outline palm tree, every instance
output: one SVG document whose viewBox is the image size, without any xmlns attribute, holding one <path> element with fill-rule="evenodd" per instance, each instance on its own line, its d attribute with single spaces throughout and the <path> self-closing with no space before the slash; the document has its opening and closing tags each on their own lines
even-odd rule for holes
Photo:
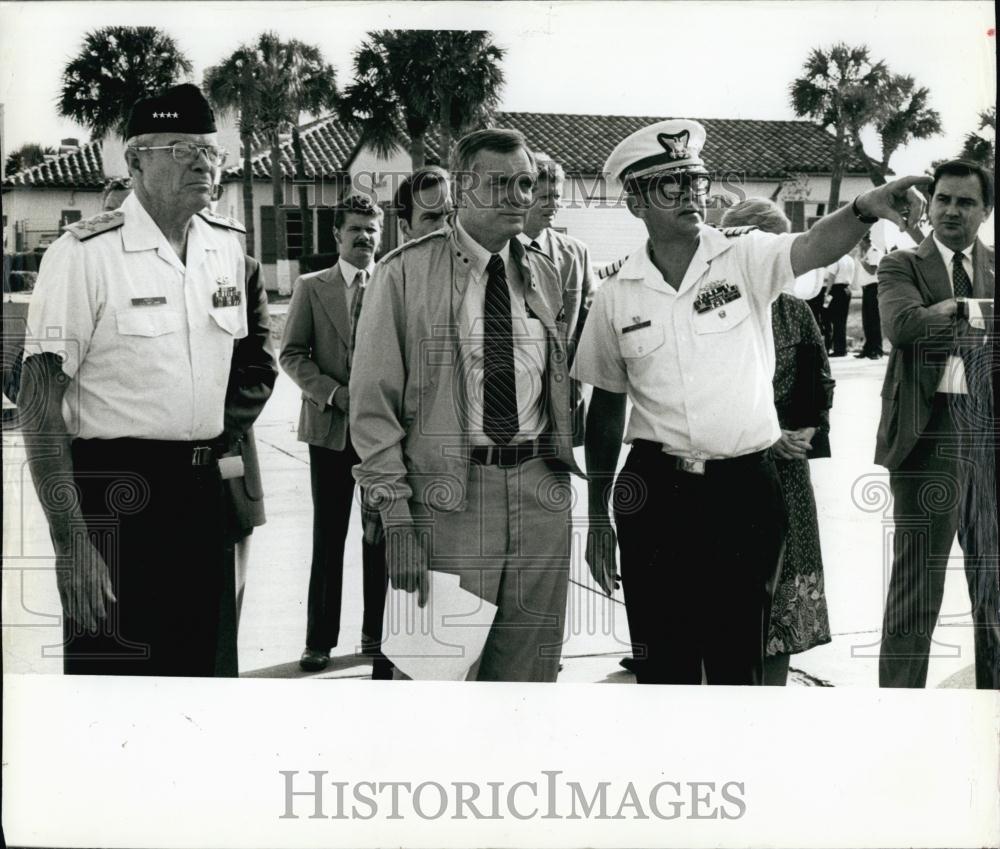
<svg viewBox="0 0 1000 849">
<path fill-rule="evenodd" d="M 835 139 L 831 175 L 829 207 L 832 211 L 838 207 L 841 182 L 849 150 L 848 144 L 853 127 L 862 127 L 871 122 L 874 103 L 873 93 L 883 89 L 890 77 L 886 63 L 871 61 L 867 46 L 853 47 L 839 42 L 827 51 L 815 47 L 810 53 L 803 67 L 803 76 L 794 80 L 790 87 L 792 106 L 797 116 L 813 118 L 821 127 L 833 129 Z"/>
<path fill-rule="evenodd" d="M 259 119 L 259 92 L 256 83 L 257 73 L 254 50 L 243 45 L 220 64 L 206 69 L 202 84 L 213 107 L 222 114 L 237 114 L 241 141 L 244 224 L 246 231 L 246 253 L 255 257 L 255 239 L 253 185 L 253 134 Z"/>
<path fill-rule="evenodd" d="M 94 140 L 100 140 L 113 132 L 122 136 L 132 105 L 138 100 L 156 93 L 178 82 L 192 71 L 192 64 L 180 50 L 172 38 L 154 27 L 109 26 L 87 33 L 77 56 L 69 61 L 63 72 L 61 94 L 58 105 L 59 114 L 73 120 L 89 129 Z"/>
<path fill-rule="evenodd" d="M 425 165 L 425 140 L 428 132 L 436 127 L 440 135 L 441 165 L 448 168 L 451 139 L 473 127 L 486 125 L 498 101 L 504 78 L 500 64 L 505 51 L 493 43 L 491 34 L 484 31 L 418 31 L 382 30 L 372 32 L 355 53 L 353 63 L 355 81 L 345 90 L 340 114 L 345 123 L 360 130 L 363 142 L 371 145 L 378 156 L 387 157 L 409 139 L 408 150 L 413 170 Z"/>
<path fill-rule="evenodd" d="M 494 43 L 491 34 L 485 31 L 440 31 L 435 34 L 435 52 L 434 93 L 439 106 L 440 161 L 445 170 L 449 167 L 453 139 L 461 136 L 471 129 L 488 125 L 499 102 L 504 79 L 503 69 L 499 66 L 506 51 Z"/>
<path fill-rule="evenodd" d="M 996 106 L 991 106 L 985 111 L 979 113 L 980 120 L 978 132 L 971 132 L 966 135 L 960 157 L 975 161 L 991 170 L 995 170 L 995 141 L 996 119 Z"/>
<path fill-rule="evenodd" d="M 850 128 L 853 147 L 859 159 L 867 164 L 872 182 L 876 185 L 883 185 L 890 170 L 889 161 L 894 152 L 914 139 L 926 139 L 941 132 L 941 122 L 939 113 L 928 106 L 929 90 L 925 87 L 917 87 L 913 77 L 901 75 L 890 74 L 881 86 L 868 91 L 870 102 L 864 110 L 859 110 Z M 857 118 L 865 118 L 877 131 L 880 137 L 882 157 L 880 162 L 866 155 L 860 135 L 865 125 L 857 122 Z"/>
<path fill-rule="evenodd" d="M 281 208 L 283 203 L 283 177 L 281 157 L 281 134 L 290 127 L 295 161 L 295 176 L 299 178 L 299 205 L 302 218 L 304 253 L 312 253 L 312 233 L 310 225 L 305 166 L 298 126 L 302 112 L 316 113 L 336 105 L 337 95 L 335 69 L 324 62 L 319 49 L 296 40 L 284 42 L 272 31 L 260 35 L 253 51 L 253 63 L 257 96 L 255 110 L 258 127 L 269 138 L 272 197 L 275 213 L 276 256 L 279 262 L 287 259 L 286 227 Z"/>
<path fill-rule="evenodd" d="M 425 165 L 425 136 L 440 113 L 433 93 L 433 70 L 434 32 L 413 30 L 382 30 L 370 33 L 353 55 L 354 80 L 345 90 L 339 111 L 341 121 L 361 132 L 362 142 L 369 144 L 380 158 L 386 158 L 408 139 L 408 150 L 413 171 Z M 405 128 L 405 138 L 399 130 Z"/>
<path fill-rule="evenodd" d="M 44 163 L 47 157 L 58 153 L 54 148 L 36 143 L 26 143 L 8 154 L 4 164 L 4 174 L 13 174 L 31 167 Z"/>
</svg>

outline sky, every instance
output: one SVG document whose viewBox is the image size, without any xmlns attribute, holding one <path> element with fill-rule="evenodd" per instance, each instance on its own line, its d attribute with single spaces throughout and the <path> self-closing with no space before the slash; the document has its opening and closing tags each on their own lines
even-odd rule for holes
<svg viewBox="0 0 1000 849">
<path fill-rule="evenodd" d="M 4 106 L 4 152 L 30 141 L 56 146 L 61 137 L 88 138 L 86 130 L 57 116 L 56 108 L 62 67 L 78 52 L 84 32 L 106 25 L 154 25 L 171 34 L 193 63 L 196 83 L 205 69 L 266 29 L 319 46 L 343 85 L 351 79 L 351 55 L 368 30 L 380 28 L 487 28 L 507 51 L 503 66 L 507 78 L 500 107 L 505 110 L 711 118 L 794 119 L 787 90 L 811 49 L 839 42 L 868 45 L 874 58 L 885 60 L 894 72 L 912 75 L 931 91 L 931 105 L 941 113 L 945 134 L 898 150 L 890 163 L 897 173 L 921 173 L 932 159 L 956 155 L 965 134 L 978 126 L 978 113 L 996 101 L 995 15 L 992 2 L 823 2 L 808 0 L 777 2 L 411 2 L 407 3 L 329 2 L 201 2 L 0 2 L 0 101 Z M 879 154 L 874 134 L 865 140 L 870 153 Z"/>
</svg>

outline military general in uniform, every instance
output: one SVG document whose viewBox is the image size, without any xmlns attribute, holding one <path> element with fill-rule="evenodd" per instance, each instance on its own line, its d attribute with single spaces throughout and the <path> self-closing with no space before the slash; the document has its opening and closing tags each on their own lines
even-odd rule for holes
<svg viewBox="0 0 1000 849">
<path fill-rule="evenodd" d="M 760 684 L 770 600 L 783 543 L 783 506 L 770 446 L 781 436 L 771 387 L 775 362 L 769 307 L 782 291 L 792 291 L 795 277 L 847 253 L 879 215 L 901 223 L 904 208 L 917 215 L 923 202 L 911 186 L 922 178 L 906 178 L 859 196 L 854 204 L 821 220 L 808 233 L 775 235 L 744 227 L 721 233 L 703 223 L 712 178 L 700 157 L 706 133 L 696 121 L 672 120 L 651 125 L 624 139 L 613 151 L 604 170 L 624 185 L 629 211 L 644 222 L 649 237 L 604 283 L 595 298 L 574 362 L 574 377 L 595 387 L 585 429 L 591 517 L 586 554 L 595 580 L 610 594 L 617 582 L 615 538 L 607 508 L 623 435 L 632 448 L 614 487 L 614 505 L 627 616 L 640 683 L 709 684 Z M 626 398 L 634 405 L 625 431 Z"/>
<path fill-rule="evenodd" d="M 206 212 L 224 153 L 218 148 L 214 115 L 198 88 L 183 84 L 134 104 L 127 126 L 125 155 L 134 190 L 118 209 L 72 226 L 46 253 L 31 302 L 22 405 L 30 468 L 55 548 L 57 579 L 63 607 L 64 669 L 67 674 L 214 675 L 220 614 L 234 584 L 226 555 L 222 483 L 217 459 L 234 449 L 269 395 L 277 370 L 266 339 L 248 333 L 248 312 L 266 310 L 266 302 L 247 300 L 241 224 Z"/>
</svg>

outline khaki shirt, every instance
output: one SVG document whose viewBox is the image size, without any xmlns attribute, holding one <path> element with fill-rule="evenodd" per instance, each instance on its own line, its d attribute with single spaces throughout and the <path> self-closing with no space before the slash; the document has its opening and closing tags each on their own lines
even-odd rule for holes
<svg viewBox="0 0 1000 849">
<path fill-rule="evenodd" d="M 650 259 L 647 245 L 632 254 L 616 274 L 607 279 L 596 295 L 576 356 L 572 377 L 613 393 L 627 393 L 632 405 L 625 442 L 641 439 L 662 443 L 670 454 L 696 459 L 733 457 L 769 447 L 781 435 L 771 390 L 775 361 L 769 306 L 782 291 L 791 291 L 794 285 L 790 253 L 795 234 L 774 235 L 755 231 L 731 238 L 711 228 L 703 226 L 699 245 L 678 290 L 672 289 Z"/>
<path fill-rule="evenodd" d="M 445 512 L 466 509 L 470 442 L 468 393 L 470 386 L 461 354 L 461 313 L 464 300 L 473 288 L 472 257 L 463 250 L 453 230 L 444 229 L 407 243 L 384 257 L 376 266 L 360 316 L 355 354 L 350 377 L 350 434 L 361 462 L 354 467 L 354 476 L 387 525 L 410 522 L 409 503 L 410 498 Z M 534 250 L 527 253 L 515 239 L 510 244 L 511 261 L 517 264 L 525 300 L 545 329 L 544 403 L 555 454 L 550 462 L 579 475 L 572 449 L 571 396 L 567 365 L 568 328 L 577 318 L 565 314 L 560 281 L 552 262 Z"/>
<path fill-rule="evenodd" d="M 46 352 L 58 354 L 69 382 L 62 411 L 72 437 L 107 439 L 125 437 L 186 441 L 215 438 L 222 432 L 224 404 L 234 341 L 247 335 L 244 251 L 235 233 L 194 216 L 189 228 L 186 263 L 181 262 L 167 240 L 135 196 L 130 194 L 120 209 L 125 224 L 82 240 L 67 232 L 48 249 L 42 263 L 29 308 L 25 356 Z"/>
</svg>

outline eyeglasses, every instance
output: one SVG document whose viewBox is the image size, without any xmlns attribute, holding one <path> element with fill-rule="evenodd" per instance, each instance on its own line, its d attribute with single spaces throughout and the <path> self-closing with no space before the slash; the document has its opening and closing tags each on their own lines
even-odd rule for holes
<svg viewBox="0 0 1000 849">
<path fill-rule="evenodd" d="M 651 181 L 651 186 L 660 198 L 668 202 L 680 199 L 683 194 L 687 193 L 695 197 L 703 197 L 709 194 L 712 181 L 709 176 L 701 174 L 686 174 L 679 177 L 662 177 Z"/>
<path fill-rule="evenodd" d="M 212 145 L 200 144 L 188 142 L 177 142 L 171 145 L 151 146 L 132 146 L 132 150 L 141 151 L 170 150 L 174 160 L 180 164 L 190 164 L 196 161 L 200 155 L 204 154 L 209 166 L 221 166 L 227 158 L 227 151 Z"/>
</svg>

